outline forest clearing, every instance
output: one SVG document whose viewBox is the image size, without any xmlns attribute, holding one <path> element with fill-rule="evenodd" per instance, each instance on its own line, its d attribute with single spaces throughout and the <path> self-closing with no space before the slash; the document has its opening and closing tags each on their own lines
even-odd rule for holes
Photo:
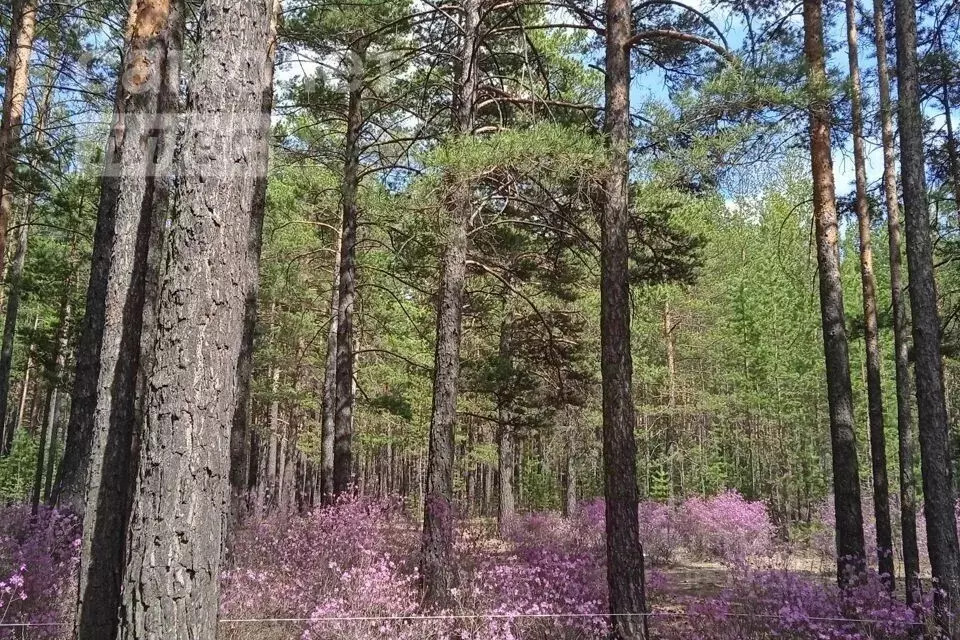
<svg viewBox="0 0 960 640">
<path fill-rule="evenodd" d="M 960 158 L 954 125 L 960 94 L 960 0 L 83 0 L 15 0 L 0 7 L 3 95 L 0 141 L 0 639 L 153 640 L 761 640 L 960 639 L 960 549 L 957 492 L 960 432 Z"/>
</svg>

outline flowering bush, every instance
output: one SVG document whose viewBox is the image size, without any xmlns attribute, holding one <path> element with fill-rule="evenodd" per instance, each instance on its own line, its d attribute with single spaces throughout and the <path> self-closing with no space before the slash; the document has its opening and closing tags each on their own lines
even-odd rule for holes
<svg viewBox="0 0 960 640">
<path fill-rule="evenodd" d="M 650 501 L 642 501 L 638 506 L 639 534 L 647 562 L 653 566 L 667 565 L 683 551 L 698 559 L 719 561 L 732 565 L 742 564 L 750 558 L 768 553 L 772 550 L 774 529 L 764 503 L 744 500 L 736 491 L 729 491 L 710 498 L 690 498 L 676 506 Z M 604 503 L 601 498 L 585 503 L 580 510 L 579 527 L 584 533 L 582 537 L 602 543 L 604 528 Z"/>
<path fill-rule="evenodd" d="M 871 573 L 864 584 L 843 594 L 835 585 L 823 583 L 800 574 L 782 571 L 745 571 L 735 576 L 728 587 L 719 596 L 689 605 L 686 610 L 688 624 L 682 626 L 678 636 L 683 640 L 706 640 L 786 638 L 790 639 L 855 640 L 904 639 L 914 637 L 931 606 L 929 600 L 911 609 L 889 593 L 876 573 Z"/>
<path fill-rule="evenodd" d="M 731 565 L 738 565 L 746 562 L 749 558 L 769 553 L 772 549 L 774 529 L 765 506 L 762 502 L 745 501 L 736 491 L 728 491 L 707 499 L 691 498 L 685 501 L 677 514 L 677 525 L 685 550 L 698 559 L 715 559 Z"/>
<path fill-rule="evenodd" d="M 23 623 L 50 625 L 32 628 L 30 638 L 64 637 L 64 628 L 55 625 L 67 623 L 72 619 L 80 541 L 80 526 L 77 518 L 57 510 L 42 508 L 36 516 L 32 515 L 28 506 L 18 505 L 0 508 L 0 576 L 6 576 L 0 583 L 0 621 L 7 623 Z M 20 629 L 12 628 L 0 629 L 0 638 L 21 638 Z"/>
</svg>

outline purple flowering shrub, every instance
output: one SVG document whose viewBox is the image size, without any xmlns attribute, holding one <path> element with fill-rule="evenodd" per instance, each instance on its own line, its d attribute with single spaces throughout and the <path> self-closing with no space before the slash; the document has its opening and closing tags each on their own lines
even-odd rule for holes
<svg viewBox="0 0 960 640">
<path fill-rule="evenodd" d="M 907 606 L 888 592 L 875 572 L 870 573 L 865 583 L 845 593 L 841 592 L 834 584 L 822 582 L 805 575 L 783 571 L 746 571 L 734 575 L 728 586 L 718 596 L 688 604 L 686 625 L 680 625 L 680 640 L 739 640 L 777 638 L 804 640 L 810 638 L 826 640 L 891 640 L 915 637 L 912 633 L 923 628 L 932 603 L 927 601 L 913 608 Z"/>
<path fill-rule="evenodd" d="M 420 610 L 417 561 L 419 541 L 416 523 L 405 516 L 397 505 L 360 499 L 284 522 L 270 519 L 247 526 L 234 543 L 231 568 L 223 573 L 221 615 L 229 638 L 264 638 L 263 627 L 229 623 L 232 618 L 308 618 L 312 621 L 276 628 L 276 638 L 298 635 L 305 640 L 362 640 L 386 636 L 400 640 L 443 638 L 462 640 L 601 638 L 607 629 L 601 613 L 607 608 L 602 549 L 577 539 L 577 529 L 558 516 L 546 514 L 519 517 L 507 546 L 462 527 L 456 550 L 460 574 L 451 609 L 425 619 Z M 558 618 L 551 614 L 575 615 Z"/>
<path fill-rule="evenodd" d="M 406 565 L 416 541 L 416 530 L 402 513 L 401 503 L 359 499 L 343 502 L 332 508 L 320 509 L 307 516 L 286 519 L 275 517 L 250 521 L 235 537 L 227 569 L 221 575 L 221 619 L 252 618 L 265 619 L 371 615 L 402 615 L 415 609 L 413 568 Z M 226 624 L 227 631 L 238 633 L 247 626 Z M 289 625 L 285 634 L 277 637 L 292 637 Z M 250 637 L 259 637 L 259 630 L 252 630 Z M 304 637 L 317 638 L 326 636 L 315 633 Z M 337 625 L 326 625 L 333 632 Z"/>
<path fill-rule="evenodd" d="M 773 545 L 774 529 L 766 507 L 762 502 L 744 500 L 737 491 L 727 491 L 709 498 L 688 498 L 677 511 L 676 524 L 684 549 L 695 558 L 703 560 L 717 560 L 730 565 L 741 565 L 751 558 L 770 554 Z"/>
<path fill-rule="evenodd" d="M 684 553 L 694 559 L 719 561 L 729 565 L 739 565 L 754 557 L 772 553 L 774 528 L 765 505 L 761 502 L 747 501 L 736 491 L 728 491 L 709 498 L 690 498 L 674 506 L 652 501 L 642 501 L 638 507 L 639 533 L 647 563 L 652 566 L 666 566 Z M 602 544 L 604 529 L 604 500 L 596 499 L 584 504 L 579 513 L 579 527 L 586 537 Z"/>
<path fill-rule="evenodd" d="M 80 526 L 77 517 L 52 509 L 42 508 L 36 516 L 32 516 L 28 505 L 0 506 L 0 621 L 6 624 L 21 623 L 48 625 L 31 628 L 29 637 L 36 638 L 65 637 L 65 629 L 55 624 L 69 622 L 72 618 L 76 594 L 76 574 L 79 560 Z M 21 638 L 21 629 L 12 627 L 0 629 L 0 638 Z"/>
</svg>

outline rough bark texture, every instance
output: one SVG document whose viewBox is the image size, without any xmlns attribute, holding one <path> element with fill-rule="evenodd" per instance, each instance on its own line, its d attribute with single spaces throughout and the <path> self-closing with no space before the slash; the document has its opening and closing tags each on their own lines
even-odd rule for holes
<svg viewBox="0 0 960 640">
<path fill-rule="evenodd" d="M 852 112 L 856 189 L 855 202 L 860 244 L 860 265 L 864 318 L 864 337 L 866 356 L 869 430 L 874 498 L 874 512 L 877 546 L 878 567 L 886 585 L 892 590 L 895 584 L 892 533 L 889 498 L 882 390 L 881 359 L 877 314 L 876 281 L 874 273 L 863 132 L 862 93 L 858 54 L 857 12 L 854 0 L 846 0 L 848 56 L 852 88 Z"/>
<path fill-rule="evenodd" d="M 338 316 L 336 346 L 336 408 L 334 424 L 333 491 L 335 497 L 347 492 L 352 484 L 351 472 L 352 464 L 352 422 L 354 399 L 353 387 L 354 369 L 354 306 L 356 294 L 356 253 L 358 214 L 357 197 L 359 182 L 359 139 L 363 120 L 361 78 L 352 74 L 349 80 L 351 87 L 348 98 L 344 172 L 341 188 L 342 221 L 340 263 L 338 274 Z M 354 51 L 359 61 L 363 61 L 363 51 Z"/>
<path fill-rule="evenodd" d="M 436 338 L 432 407 L 424 503 L 424 522 L 421 544 L 421 586 L 423 603 L 426 608 L 441 607 L 449 603 L 456 576 L 453 564 L 453 474 L 456 410 L 460 369 L 460 354 L 463 294 L 466 279 L 467 235 L 473 206 L 471 185 L 458 177 L 448 181 L 448 221 L 441 264 L 441 278 L 437 301 Z M 453 108 L 454 133 L 461 136 L 473 135 L 477 80 L 478 33 L 480 18 L 480 0 L 462 0 L 460 7 L 462 19 L 459 58 L 456 71 L 456 93 Z"/>
<path fill-rule="evenodd" d="M 10 269 L 7 300 L 2 337 L 0 341 L 0 419 L 5 427 L 0 451 L 0 455 L 6 455 L 10 453 L 18 422 L 22 417 L 22 410 L 12 419 L 7 419 L 13 353 L 21 294 L 23 276 L 29 233 L 29 222 L 25 218 L 21 223 L 18 234 L 18 241 L 12 264 Z"/>
<path fill-rule="evenodd" d="M 919 591 L 919 556 L 916 523 L 916 496 L 914 472 L 913 427 L 911 404 L 911 376 L 908 357 L 909 345 L 909 321 L 905 302 L 901 258 L 901 231 L 899 198 L 896 174 L 894 131 L 890 91 L 890 77 L 887 60 L 886 9 L 884 0 L 874 0 L 874 18 L 884 166 L 883 185 L 887 217 L 891 294 L 894 331 L 900 490 L 902 551 L 907 602 L 912 604 Z"/>
<path fill-rule="evenodd" d="M 330 317 L 327 336 L 327 347 L 322 394 L 320 487 L 323 505 L 333 503 L 334 491 L 333 487 L 336 396 L 337 344 L 339 309 L 339 278 L 342 247 L 342 238 L 338 229 L 335 247 L 330 309 Z"/>
<path fill-rule="evenodd" d="M 864 573 L 866 564 L 849 362 L 840 271 L 837 218 L 830 140 L 830 106 L 827 91 L 823 30 L 822 2 L 818 0 L 804 0 L 803 7 L 805 45 L 810 93 L 810 141 L 814 190 L 813 194 L 822 325 L 830 422 L 834 493 L 835 497 L 838 583 L 845 587 Z"/>
<path fill-rule="evenodd" d="M 909 292 L 912 310 L 916 391 L 923 489 L 931 572 L 939 587 L 936 600 L 936 618 L 942 630 L 953 638 L 960 638 L 960 560 L 955 514 L 955 497 L 950 459 L 949 428 L 942 373 L 941 332 L 934 273 L 924 163 L 923 126 L 918 82 L 916 9 L 912 0 L 896 0 L 897 65 L 899 84 L 899 119 L 902 183 L 906 229 L 906 246 L 910 283 Z"/>
<path fill-rule="evenodd" d="M 7 50 L 7 65 L 2 116 L 0 116 L 0 275 L 4 272 L 6 255 L 7 233 L 13 211 L 13 180 L 17 151 L 19 146 L 29 79 L 29 71 L 36 25 L 36 0 L 14 0 L 10 34 Z"/>
<path fill-rule="evenodd" d="M 616 640 L 635 640 L 646 637 L 643 555 L 638 533 L 638 503 L 634 406 L 632 399 L 632 378 L 630 298 L 628 272 L 629 184 L 629 152 L 631 145 L 630 116 L 630 58 L 627 43 L 631 35 L 631 9 L 629 0 L 606 0 L 606 30 L 605 131 L 610 149 L 610 166 L 605 188 L 601 226 L 601 364 L 602 386 L 604 492 L 606 503 L 606 530 L 607 576 L 612 630 Z"/>
<path fill-rule="evenodd" d="M 179 174 L 158 307 L 155 356 L 144 405 L 145 429 L 140 451 L 120 619 L 120 636 L 126 639 L 207 639 L 217 637 L 218 584 L 230 501 L 230 449 L 232 422 L 238 397 L 237 367 L 241 354 L 247 305 L 249 245 L 265 195 L 274 39 L 271 26 L 275 8 L 272 0 L 206 0 L 199 15 L 200 41 L 187 100 L 187 116 L 178 166 Z"/>
<path fill-rule="evenodd" d="M 165 150 L 174 144 L 176 132 L 169 129 L 169 115 L 176 108 L 182 23 L 180 5 L 164 0 L 135 0 L 130 6 L 125 49 L 113 127 L 108 144 L 114 148 L 107 155 L 117 164 L 105 166 L 100 216 L 112 226 L 103 302 L 103 325 L 100 331 L 98 374 L 95 393 L 83 514 L 84 518 L 75 636 L 80 640 L 114 638 L 123 574 L 126 525 L 129 514 L 132 482 L 131 453 L 137 429 L 136 404 L 149 243 L 154 215 L 156 175 L 168 169 L 157 164 Z"/>
</svg>

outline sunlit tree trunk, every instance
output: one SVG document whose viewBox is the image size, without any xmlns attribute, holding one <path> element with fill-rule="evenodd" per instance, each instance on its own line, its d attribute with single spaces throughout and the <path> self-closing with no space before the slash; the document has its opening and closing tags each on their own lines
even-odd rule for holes
<svg viewBox="0 0 960 640">
<path fill-rule="evenodd" d="M 848 55 L 852 88 L 852 116 L 856 189 L 855 202 L 860 244 L 860 266 L 863 300 L 868 402 L 868 412 L 874 498 L 874 511 L 879 572 L 891 590 L 895 586 L 891 519 L 890 515 L 882 389 L 881 360 L 877 315 L 876 280 L 874 273 L 869 210 L 864 139 L 863 135 L 862 92 L 858 53 L 857 13 L 854 0 L 846 0 Z"/>
<path fill-rule="evenodd" d="M 229 510 L 232 421 L 240 395 L 234 378 L 241 355 L 250 282 L 250 246 L 265 199 L 276 11 L 273 0 L 205 0 L 198 18 L 200 34 L 187 101 L 178 177 L 158 307 L 155 358 L 144 403 L 145 427 L 140 451 L 119 625 L 122 639 L 216 638 L 220 575 Z"/>
<path fill-rule="evenodd" d="M 866 567 L 865 551 L 847 338 L 846 333 L 838 245 L 838 226 L 831 150 L 829 89 L 825 66 L 822 5 L 821 0 L 804 0 L 803 5 L 805 55 L 807 60 L 810 94 L 810 140 L 813 182 L 813 196 L 822 326 L 827 382 L 827 396 L 829 409 L 836 520 L 836 541 L 839 584 L 844 587 L 859 580 Z"/>
<path fill-rule="evenodd" d="M 20 140 L 29 81 L 30 64 L 33 50 L 36 27 L 37 8 L 35 0 L 14 0 L 11 21 L 11 29 L 7 47 L 7 64 L 2 115 L 0 119 L 0 274 L 4 273 L 6 256 L 7 230 L 11 220 L 13 208 L 13 183 L 17 152 L 20 146 Z"/>
<path fill-rule="evenodd" d="M 155 209 L 167 205 L 162 174 L 170 169 L 160 164 L 176 135 L 172 116 L 176 113 L 183 16 L 179 3 L 165 0 L 135 0 L 130 4 L 126 46 L 117 89 L 117 105 L 107 155 L 111 162 L 104 169 L 98 224 L 109 226 L 108 265 L 104 273 L 105 283 L 90 283 L 103 292 L 97 355 L 98 378 L 94 392 L 83 516 L 79 593 L 75 632 L 78 640 L 115 638 L 124 563 L 126 528 L 132 494 L 132 451 L 137 437 L 136 398 L 140 361 L 148 251 Z"/>
</svg>

